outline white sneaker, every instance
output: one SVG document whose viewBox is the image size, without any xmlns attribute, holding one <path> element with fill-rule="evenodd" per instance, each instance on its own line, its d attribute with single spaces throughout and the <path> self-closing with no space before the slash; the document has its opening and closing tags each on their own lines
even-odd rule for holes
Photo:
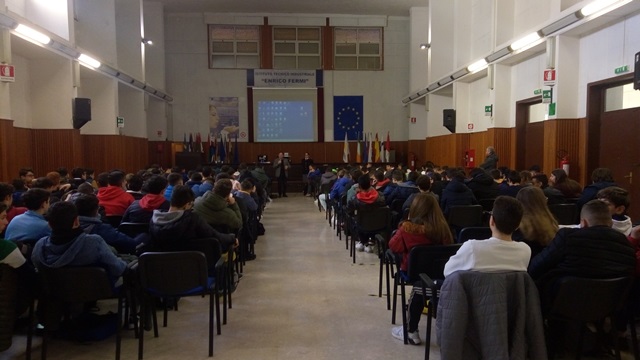
<svg viewBox="0 0 640 360">
<path fill-rule="evenodd" d="M 373 252 L 372 251 L 372 246 L 368 245 L 367 244 L 364 248 L 364 252 L 369 253 Z"/>
<path fill-rule="evenodd" d="M 413 345 L 417 345 L 421 344 L 421 339 L 420 339 L 418 330 L 414 331 L 416 332 L 408 332 L 408 342 Z M 403 328 L 403 326 L 396 326 L 398 327 L 393 327 L 391 331 L 393 337 L 401 341 L 404 341 Z"/>
<path fill-rule="evenodd" d="M 377 248 L 375 244 L 371 245 L 369 245 L 365 246 L 364 251 L 368 253 L 377 253 Z"/>
<path fill-rule="evenodd" d="M 365 246 L 362 243 L 358 242 L 359 243 L 356 243 L 355 249 L 360 252 L 364 251 Z"/>
</svg>

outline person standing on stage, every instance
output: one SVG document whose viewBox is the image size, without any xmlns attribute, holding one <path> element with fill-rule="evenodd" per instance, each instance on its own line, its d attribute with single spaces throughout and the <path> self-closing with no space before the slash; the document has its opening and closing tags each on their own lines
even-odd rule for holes
<svg viewBox="0 0 640 360">
<path fill-rule="evenodd" d="M 302 171 L 303 191 L 303 195 L 306 196 L 308 195 L 309 183 L 308 174 L 310 170 L 309 166 L 315 163 L 313 161 L 308 152 L 305 152 L 304 157 L 301 162 L 302 164 Z"/>
<path fill-rule="evenodd" d="M 273 165 L 275 169 L 275 175 L 278 180 L 278 191 L 279 197 L 287 197 L 286 190 L 287 183 L 288 171 L 290 167 L 290 163 L 288 159 L 284 158 L 284 153 L 280 152 L 277 157 L 274 161 Z"/>
</svg>

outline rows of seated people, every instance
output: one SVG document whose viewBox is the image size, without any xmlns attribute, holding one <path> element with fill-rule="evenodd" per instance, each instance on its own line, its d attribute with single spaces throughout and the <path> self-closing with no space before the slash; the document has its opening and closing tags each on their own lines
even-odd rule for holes
<svg viewBox="0 0 640 360">
<path fill-rule="evenodd" d="M 74 168 L 68 176 L 64 168 L 37 178 L 31 168 L 20 169 L 19 178 L 10 183 L 0 183 L 0 263 L 16 269 L 19 275 L 16 315 L 22 316 L 38 290 L 35 279 L 38 269 L 74 266 L 99 266 L 105 269 L 116 286 L 120 284 L 129 264 L 136 261 L 138 255 L 147 251 L 176 251 L 187 250 L 191 240 L 209 238 L 217 240 L 223 253 L 235 255 L 225 259 L 244 261 L 256 260 L 254 245 L 258 236 L 265 233 L 260 221 L 268 199 L 266 190 L 269 180 L 262 168 L 250 168 L 242 164 L 236 170 L 226 165 L 216 169 L 205 167 L 186 172 L 178 168 L 165 171 L 158 166 L 152 166 L 135 174 L 127 174 L 119 170 L 101 173 L 94 179 L 92 169 Z M 138 232 L 133 233 L 122 230 L 124 224 L 140 224 Z"/>
<path fill-rule="evenodd" d="M 599 168 L 593 171 L 591 183 L 584 187 L 568 177 L 563 169 L 554 169 L 548 177 L 536 167 L 526 171 L 515 171 L 505 168 L 488 171 L 478 168 L 471 169 L 468 174 L 461 168 L 430 166 L 413 171 L 387 165 L 386 169 L 374 169 L 369 166 L 347 166 L 341 169 L 327 169 L 323 174 L 314 171 L 325 191 L 319 191 L 317 198 L 321 208 L 334 214 L 346 210 L 347 214 L 374 207 L 389 207 L 401 216 L 390 228 L 395 229 L 386 246 L 398 255 L 400 272 L 406 272 L 408 256 L 412 248 L 421 245 L 443 245 L 455 243 L 457 234 L 448 223 L 448 214 L 454 206 L 478 204 L 481 200 L 490 200 L 493 211 L 487 213 L 487 232 L 492 234 L 490 239 L 467 240 L 445 266 L 445 276 L 459 270 L 469 270 L 483 272 L 508 271 L 527 271 L 538 287 L 541 299 L 541 314 L 546 315 L 557 291 L 557 280 L 565 276 L 574 276 L 600 279 L 640 275 L 640 226 L 633 227 L 627 211 L 630 205 L 629 192 L 616 184 L 609 168 Z M 425 303 L 418 282 L 409 300 L 407 334 L 409 344 L 421 344 L 418 323 Z M 574 225 L 560 225 L 549 207 L 554 204 L 574 204 L 578 210 Z M 360 241 L 355 250 L 382 254 L 370 235 L 358 237 Z M 626 330 L 627 318 L 625 314 L 612 320 L 622 339 Z M 392 335 L 399 340 L 404 340 L 403 326 L 392 328 Z M 340 209 L 335 206 L 345 205 L 347 209 Z"/>
</svg>

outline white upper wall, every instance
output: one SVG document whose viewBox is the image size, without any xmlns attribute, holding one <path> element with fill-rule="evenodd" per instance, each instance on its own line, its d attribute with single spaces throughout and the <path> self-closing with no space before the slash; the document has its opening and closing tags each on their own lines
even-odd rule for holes
<svg viewBox="0 0 640 360">
<path fill-rule="evenodd" d="M 164 11 L 162 3 L 148 2 L 144 2 L 144 37 L 153 41 L 153 45 L 143 46 L 144 50 L 145 81 L 156 88 L 165 90 L 165 52 L 164 29 Z"/>
<path fill-rule="evenodd" d="M 240 132 L 248 132 L 246 70 L 220 69 L 208 69 L 207 25 L 202 14 L 171 14 L 166 17 L 166 42 L 167 91 L 174 96 L 173 107 L 173 140 L 182 140 L 184 133 L 208 133 L 208 106 L 210 97 L 239 97 Z M 325 113 L 325 141 L 333 141 L 333 95 L 362 95 L 364 99 L 364 132 L 388 132 L 393 140 L 407 140 L 408 109 L 402 106 L 400 99 L 406 93 L 409 86 L 409 18 L 401 17 L 390 17 L 384 30 L 384 71 L 324 71 Z"/>
<path fill-rule="evenodd" d="M 141 34 L 142 30 L 142 9 L 141 0 L 136 1 L 126 0 L 115 0 L 116 37 L 117 55 L 118 68 L 137 79 L 144 79 L 142 56 L 142 38 Z"/>
<path fill-rule="evenodd" d="M 118 63 L 117 58 L 115 7 L 115 0 L 101 0 L 97 1 L 74 1 L 77 20 L 75 23 L 75 34 L 77 46 L 92 56 L 98 58 L 103 62 L 117 68 Z"/>
<path fill-rule="evenodd" d="M 17 14 L 23 17 L 29 21 L 54 34 L 66 40 L 70 40 L 70 34 L 69 19 L 72 18 L 69 14 L 70 7 L 67 0 L 4 0 L 8 10 Z"/>
</svg>

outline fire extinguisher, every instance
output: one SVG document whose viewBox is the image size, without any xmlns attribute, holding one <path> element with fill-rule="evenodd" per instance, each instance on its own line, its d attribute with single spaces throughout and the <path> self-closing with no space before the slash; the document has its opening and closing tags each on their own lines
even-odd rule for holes
<svg viewBox="0 0 640 360">
<path fill-rule="evenodd" d="M 416 163 L 416 157 L 414 153 L 412 152 L 410 152 L 409 155 L 410 163 L 410 167 L 411 171 L 415 171 Z"/>
<path fill-rule="evenodd" d="M 558 156 L 560 159 L 559 167 L 564 170 L 567 175 L 569 175 L 570 166 L 570 162 L 567 154 L 566 151 L 558 151 Z"/>
</svg>

